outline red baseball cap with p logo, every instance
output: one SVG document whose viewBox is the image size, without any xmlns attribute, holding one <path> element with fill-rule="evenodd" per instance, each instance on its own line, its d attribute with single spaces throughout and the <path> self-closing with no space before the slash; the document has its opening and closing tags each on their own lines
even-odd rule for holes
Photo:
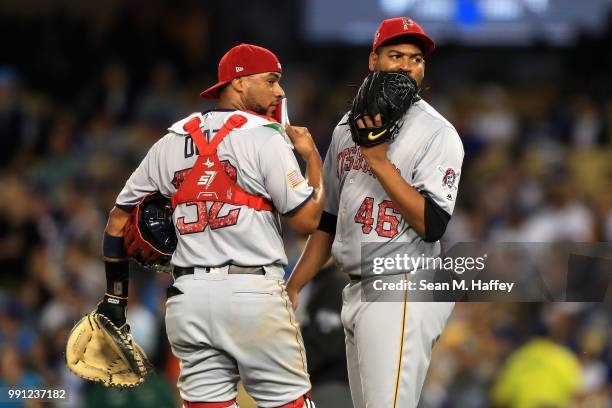
<svg viewBox="0 0 612 408">
<path fill-rule="evenodd" d="M 380 25 L 374 35 L 372 50 L 375 52 L 377 48 L 390 39 L 402 36 L 408 36 L 415 37 L 423 46 L 423 51 L 426 56 L 434 50 L 435 46 L 433 39 L 427 35 L 423 29 L 412 19 L 405 17 L 397 17 L 384 20 Z"/>
<path fill-rule="evenodd" d="M 232 80 L 239 77 L 268 72 L 282 72 L 281 64 L 275 54 L 265 48 L 253 45 L 243 43 L 232 48 L 224 55 L 220 61 L 218 69 L 218 83 L 200 93 L 200 96 L 209 99 L 214 99 L 219 98 L 219 92 L 222 87 L 226 85 Z"/>
</svg>

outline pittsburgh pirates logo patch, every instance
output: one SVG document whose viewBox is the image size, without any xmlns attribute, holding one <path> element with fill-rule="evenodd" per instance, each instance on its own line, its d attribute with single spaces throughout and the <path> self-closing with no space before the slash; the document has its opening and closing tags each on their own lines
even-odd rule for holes
<svg viewBox="0 0 612 408">
<path fill-rule="evenodd" d="M 442 178 L 442 186 L 446 193 L 446 199 L 452 201 L 453 197 L 453 193 L 457 191 L 458 187 L 457 186 L 460 174 L 460 173 L 453 168 L 440 165 L 439 164 L 438 169 L 443 175 Z"/>
</svg>

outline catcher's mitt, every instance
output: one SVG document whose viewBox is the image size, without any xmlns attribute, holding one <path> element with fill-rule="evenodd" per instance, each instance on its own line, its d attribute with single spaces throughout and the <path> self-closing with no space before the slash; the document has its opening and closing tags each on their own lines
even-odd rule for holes
<svg viewBox="0 0 612 408">
<path fill-rule="evenodd" d="M 402 124 L 401 119 L 410 106 L 419 99 L 418 94 L 419 89 L 415 80 L 405 73 L 399 72 L 383 72 L 377 71 L 368 74 L 359 89 L 357 94 L 352 103 L 351 111 L 349 113 L 348 119 L 353 141 L 360 146 L 374 146 L 394 138 Z M 378 127 L 358 128 L 356 121 L 366 115 L 370 115 L 373 121 L 376 114 L 381 114 L 382 125 Z"/>
<path fill-rule="evenodd" d="M 102 382 L 105 386 L 120 387 L 134 387 L 142 383 L 146 375 L 152 370 L 152 366 L 141 347 L 134 341 L 130 333 L 129 325 L 125 324 L 120 328 L 114 325 L 109 318 L 100 313 L 92 312 L 79 321 L 72 330 L 69 336 L 66 348 L 66 363 L 69 369 L 81 378 L 95 382 Z"/>
</svg>

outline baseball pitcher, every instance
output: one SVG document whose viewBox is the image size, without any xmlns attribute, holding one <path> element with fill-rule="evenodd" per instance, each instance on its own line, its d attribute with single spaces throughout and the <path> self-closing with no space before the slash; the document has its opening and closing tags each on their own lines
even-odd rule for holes
<svg viewBox="0 0 612 408">
<path fill-rule="evenodd" d="M 433 344 L 440 335 L 453 308 L 453 303 L 409 302 L 407 290 L 399 302 L 364 302 L 361 296 L 361 244 L 369 242 L 378 243 L 381 253 L 394 256 L 390 244 L 400 243 L 405 255 L 416 257 L 437 257 L 441 252 L 440 241 L 454 208 L 464 152 L 461 141 L 454 127 L 431 106 L 417 95 L 425 70 L 425 56 L 434 50 L 434 42 L 412 19 L 401 17 L 383 21 L 374 35 L 372 51 L 369 56 L 369 74 L 359 89 L 349 113 L 344 116 L 334 130 L 330 147 L 324 162 L 324 176 L 328 193 L 319 229 L 309 238 L 305 250 L 287 285 L 290 297 L 297 305 L 297 293 L 319 270 L 331 255 L 339 268 L 350 276 L 350 282 L 343 291 L 342 321 L 345 331 L 349 378 L 354 406 L 360 408 L 416 407 L 430 360 Z"/>
</svg>

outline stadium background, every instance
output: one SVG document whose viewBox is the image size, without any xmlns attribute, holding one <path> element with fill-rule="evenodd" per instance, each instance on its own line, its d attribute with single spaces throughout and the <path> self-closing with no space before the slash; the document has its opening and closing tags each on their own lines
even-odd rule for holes
<svg viewBox="0 0 612 408">
<path fill-rule="evenodd" d="M 106 216 L 126 178 L 168 125 L 191 112 L 213 107 L 197 96 L 200 89 L 214 82 L 219 56 L 238 42 L 258 43 L 275 51 L 282 61 L 292 123 L 308 126 L 324 155 L 333 129 L 366 72 L 369 39 L 377 23 L 389 13 L 413 17 L 440 42 L 438 50 L 428 59 L 424 97 L 455 125 L 463 140 L 466 153 L 457 206 L 446 236 L 448 244 L 464 241 L 585 242 L 612 241 L 612 5 L 606 0 L 575 2 L 560 0 L 467 0 L 328 2 L 336 7 L 327 12 L 322 1 L 109 1 L 101 2 L 6 0 L 0 4 L 0 186 L 0 386 L 27 387 L 53 386 L 70 389 L 69 407 L 177 406 L 174 384 L 178 368 L 168 349 L 163 325 L 164 291 L 169 276 L 133 269 L 129 315 L 135 336 L 155 362 L 157 373 L 135 392 L 120 392 L 86 384 L 67 372 L 62 359 L 66 336 L 75 321 L 94 307 L 104 291 L 104 273 L 99 251 Z M 437 345 L 420 407 L 611 407 L 612 349 L 610 304 L 506 304 L 458 303 L 446 331 Z M 300 312 L 315 393 L 320 408 L 348 406 L 343 340 L 338 313 L 343 277 L 330 271 L 305 290 Z M 286 248 L 292 264 L 297 260 L 304 239 L 286 231 Z"/>
</svg>

